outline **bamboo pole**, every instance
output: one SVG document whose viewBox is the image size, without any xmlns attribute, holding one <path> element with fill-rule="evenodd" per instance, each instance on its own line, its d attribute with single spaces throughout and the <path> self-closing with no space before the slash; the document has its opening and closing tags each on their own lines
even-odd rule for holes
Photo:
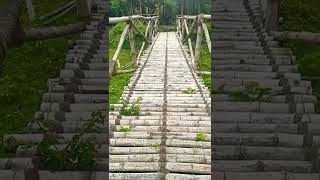
<svg viewBox="0 0 320 180">
<path fill-rule="evenodd" d="M 179 26 L 178 30 L 178 34 L 181 40 L 182 37 L 181 30 L 181 22 L 179 18 L 178 21 L 178 28 Z"/>
<path fill-rule="evenodd" d="M 26 0 L 26 4 L 29 17 L 29 18 L 32 22 L 35 18 L 35 13 L 33 5 L 32 0 Z"/>
<path fill-rule="evenodd" d="M 129 38 L 131 51 L 131 55 L 132 63 L 134 67 L 137 67 L 137 65 L 136 53 L 135 46 L 134 36 L 133 27 L 133 22 L 131 21 L 128 22 L 129 28 Z"/>
<path fill-rule="evenodd" d="M 120 40 L 116 51 L 112 59 L 111 64 L 109 67 L 109 75 L 112 76 L 112 75 L 115 71 L 115 65 L 116 63 L 121 50 L 125 39 L 126 34 L 128 33 L 129 27 L 130 25 L 128 24 L 125 28 L 120 38 Z"/>
<path fill-rule="evenodd" d="M 203 21 L 202 25 L 202 29 L 203 28 L 206 40 L 208 47 L 208 49 L 211 55 L 211 42 L 209 32 L 207 27 L 205 23 Z"/>
<path fill-rule="evenodd" d="M 282 32 L 276 31 L 271 31 L 271 34 L 275 39 L 280 40 L 300 40 L 304 42 L 316 43 L 320 43 L 320 33 L 304 32 L 290 32 L 286 31 Z"/>
<path fill-rule="evenodd" d="M 183 17 L 181 16 L 176 17 L 179 19 L 196 19 L 197 17 L 197 15 L 184 15 Z M 211 19 L 211 15 L 204 14 L 200 14 L 203 16 L 203 19 L 207 20 Z"/>
<path fill-rule="evenodd" d="M 121 70 L 117 71 L 114 75 L 125 74 L 126 73 L 130 73 L 135 71 L 135 69 L 131 69 L 129 70 Z"/>
<path fill-rule="evenodd" d="M 190 51 L 191 59 L 193 65 L 194 63 L 194 54 L 192 46 L 192 43 L 190 38 L 188 38 L 189 49 Z M 187 24 L 186 19 L 184 19 L 185 29 L 186 27 L 186 32 L 189 33 L 188 27 Z"/>
<path fill-rule="evenodd" d="M 195 53 L 194 68 L 195 69 L 197 69 L 199 62 L 200 56 L 201 46 L 202 40 L 202 36 L 203 32 L 201 24 L 203 21 L 202 22 L 202 17 L 200 16 L 198 20 L 198 26 L 197 37 L 196 42 Z"/>
<path fill-rule="evenodd" d="M 152 34 L 154 26 L 153 22 L 151 21 L 148 34 L 148 40 L 151 41 L 152 41 Z"/>
<path fill-rule="evenodd" d="M 185 35 L 186 34 L 184 25 L 183 24 L 183 20 L 182 22 L 182 27 L 181 36 L 181 40 L 183 40 Z"/>
<path fill-rule="evenodd" d="M 127 16 L 119 17 L 115 17 L 109 18 L 109 24 L 116 24 L 120 22 L 132 20 L 136 20 L 135 19 L 139 20 L 143 19 L 141 20 L 149 20 L 156 19 L 160 16 L 147 17 L 138 15 L 134 15 L 132 16 Z"/>
</svg>

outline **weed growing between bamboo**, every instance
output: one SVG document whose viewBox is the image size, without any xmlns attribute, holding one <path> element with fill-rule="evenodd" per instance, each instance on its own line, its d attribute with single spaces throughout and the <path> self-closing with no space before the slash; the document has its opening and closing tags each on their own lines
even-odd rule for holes
<svg viewBox="0 0 320 180">
<path fill-rule="evenodd" d="M 206 136 L 205 132 L 201 131 L 197 133 L 196 136 L 196 140 L 199 141 L 205 141 L 206 137 Z"/>
<path fill-rule="evenodd" d="M 138 97 L 138 99 L 131 105 L 128 104 L 130 103 L 126 100 L 120 99 L 120 101 L 122 105 L 119 111 L 120 114 L 126 116 L 136 116 L 140 114 L 141 105 L 140 105 L 142 100 L 144 99 L 142 97 Z"/>
<path fill-rule="evenodd" d="M 95 168 L 97 164 L 96 160 L 97 150 L 99 146 L 92 142 L 84 141 L 83 138 L 85 134 L 96 131 L 97 125 L 99 124 L 103 124 L 106 117 L 101 111 L 91 113 L 91 118 L 84 123 L 79 130 L 80 132 L 72 136 L 71 140 L 63 147 L 58 147 L 57 145 L 59 137 L 54 133 L 50 132 L 44 120 L 44 116 L 43 115 L 38 118 L 34 121 L 38 126 L 40 130 L 44 135 L 43 140 L 36 146 L 37 154 L 39 157 L 40 167 L 44 169 L 57 170 L 90 170 Z"/>
<path fill-rule="evenodd" d="M 196 89 L 189 87 L 181 91 L 184 93 L 187 94 L 194 94 L 198 91 Z"/>
</svg>

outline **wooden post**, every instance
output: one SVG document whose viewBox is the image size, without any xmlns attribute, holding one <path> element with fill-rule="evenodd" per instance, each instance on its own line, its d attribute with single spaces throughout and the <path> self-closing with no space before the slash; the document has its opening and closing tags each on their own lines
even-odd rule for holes
<svg viewBox="0 0 320 180">
<path fill-rule="evenodd" d="M 152 34 L 154 27 L 154 22 L 153 24 L 152 20 L 150 20 L 150 25 L 148 35 L 148 40 L 151 41 L 152 41 Z"/>
<path fill-rule="evenodd" d="M 29 18 L 32 22 L 35 18 L 35 13 L 33 5 L 32 0 L 26 0 L 26 4 L 29 17 Z"/>
<path fill-rule="evenodd" d="M 182 15 L 181 24 L 182 26 L 180 27 L 182 27 L 181 40 L 183 40 L 185 36 L 185 28 L 183 24 L 185 23 L 183 23 L 184 21 L 183 17 Z"/>
<path fill-rule="evenodd" d="M 278 23 L 279 15 L 280 1 L 282 0 L 264 0 L 265 8 L 265 13 L 264 11 L 265 17 L 265 26 L 267 31 L 274 31 L 278 30 Z"/>
<path fill-rule="evenodd" d="M 78 12 L 80 17 L 88 17 L 90 15 L 91 11 L 92 4 L 92 0 L 78 0 Z"/>
<path fill-rule="evenodd" d="M 202 27 L 203 17 L 200 15 L 198 19 L 198 26 L 197 37 L 196 41 L 195 54 L 194 67 L 195 71 L 198 67 L 200 56 L 201 47 L 202 41 L 202 36 L 203 32 Z"/>
<path fill-rule="evenodd" d="M 134 36 L 132 20 L 128 21 L 129 26 L 129 30 L 128 35 L 129 33 L 129 38 L 131 50 L 131 55 L 132 63 L 134 67 L 137 67 L 137 65 L 136 52 L 135 47 Z"/>
<path fill-rule="evenodd" d="M 209 32 L 205 22 L 203 22 L 202 25 L 202 27 L 204 31 L 206 40 L 208 47 L 208 49 L 211 55 L 211 42 Z"/>
</svg>

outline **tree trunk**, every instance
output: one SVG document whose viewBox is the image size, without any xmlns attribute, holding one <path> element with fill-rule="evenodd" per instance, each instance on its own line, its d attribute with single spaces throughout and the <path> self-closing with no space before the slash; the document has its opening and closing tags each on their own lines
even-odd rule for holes
<svg viewBox="0 0 320 180">
<path fill-rule="evenodd" d="M 20 16 L 21 12 L 21 8 L 22 0 L 6 0 L 0 11 L 0 64 L 1 64 L 5 57 L 5 52 L 8 47 L 13 47 L 22 44 L 25 35 L 23 30 L 19 23 Z"/>
</svg>

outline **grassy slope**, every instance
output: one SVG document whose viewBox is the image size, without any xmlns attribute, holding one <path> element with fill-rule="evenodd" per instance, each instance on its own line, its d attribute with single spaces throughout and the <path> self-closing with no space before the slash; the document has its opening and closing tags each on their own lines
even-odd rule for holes
<svg viewBox="0 0 320 180">
<path fill-rule="evenodd" d="M 48 78 L 54 78 L 58 76 L 60 68 L 63 66 L 65 55 L 67 52 L 67 40 L 74 38 L 77 38 L 77 34 L 64 37 L 42 41 L 26 43 L 22 47 L 8 50 L 6 59 L 4 64 L 1 68 L 0 81 L 0 136 L 5 133 L 12 133 L 21 131 L 29 120 L 33 118 L 34 113 L 39 109 L 42 94 L 46 91 L 46 83 Z M 64 4 L 65 0 L 58 0 L 54 1 L 50 0 L 34 0 L 34 6 L 37 17 L 42 15 Z M 77 20 L 76 11 L 74 9 L 51 25 L 59 25 L 73 22 Z M 24 27 L 35 27 L 44 26 L 39 22 L 31 22 L 27 19 L 25 8 L 21 19 Z"/>
<path fill-rule="evenodd" d="M 282 3 L 280 12 L 282 17 L 284 18 L 283 24 L 281 26 L 281 30 L 298 31 L 303 31 L 320 32 L 320 0 L 283 0 Z M 292 48 L 293 51 L 297 58 L 297 62 L 301 73 L 306 76 L 320 76 L 320 44 L 313 44 L 293 41 L 285 42 L 285 46 Z M 314 90 L 314 94 L 320 99 L 320 81 L 313 81 L 312 83 Z"/>
</svg>

